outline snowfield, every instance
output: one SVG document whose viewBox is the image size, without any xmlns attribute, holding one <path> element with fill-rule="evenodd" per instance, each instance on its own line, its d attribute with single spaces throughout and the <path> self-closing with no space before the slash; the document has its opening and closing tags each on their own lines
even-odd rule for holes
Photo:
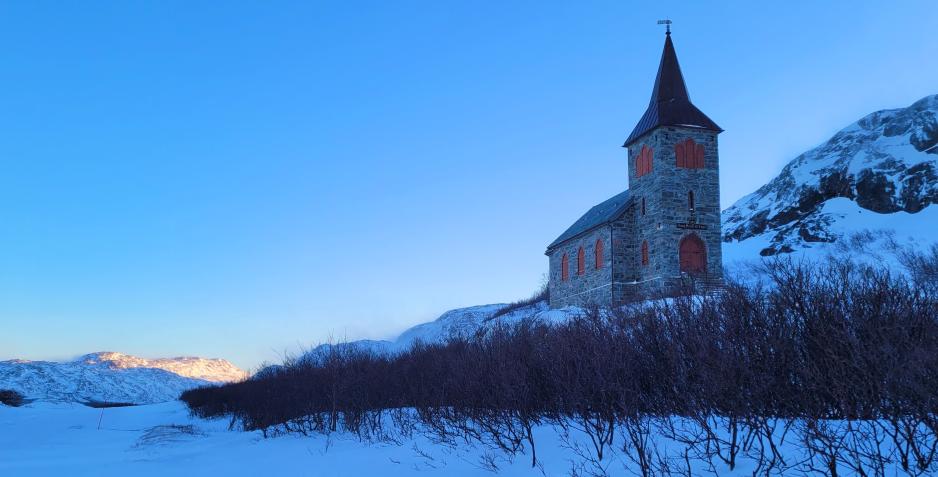
<svg viewBox="0 0 938 477">
<path fill-rule="evenodd" d="M 617 435 L 614 448 L 607 448 L 601 462 L 587 457 L 594 451 L 590 439 L 580 431 L 543 425 L 534 429 L 539 465 L 532 469 L 530 450 L 510 458 L 502 452 L 469 442 L 441 443 L 422 434 L 366 443 L 347 433 L 299 435 L 293 434 L 264 439 L 260 432 L 230 431 L 226 420 L 204 420 L 190 416 L 182 402 L 174 402 L 123 408 L 95 409 L 76 404 L 56 403 L 35 403 L 18 409 L 0 405 L 0 473 L 4 477 L 83 476 L 107 477 L 188 476 L 199 475 L 231 477 L 269 475 L 332 476 L 471 476 L 482 475 L 517 476 L 544 476 L 595 475 L 601 471 L 610 476 L 641 476 L 639 468 L 621 448 L 624 437 Z M 751 476 L 756 469 L 758 445 L 745 452 L 741 450 L 733 470 L 715 456 L 709 464 L 691 457 L 692 475 Z M 805 450 L 796 436 L 798 423 L 789 432 L 779 427 L 774 433 L 779 453 L 786 461 L 784 475 L 808 475 Z M 656 433 L 650 437 L 675 470 L 686 469 L 683 446 Z M 905 475 L 893 463 L 885 466 L 886 475 Z M 882 445 L 883 452 L 890 453 L 891 445 L 887 439 Z M 855 475 L 846 467 L 839 468 L 840 475 Z M 845 422 L 827 421 L 828 426 L 845 426 Z M 689 423 L 673 420 L 678 429 Z M 729 433 L 721 433 L 720 439 L 729 439 Z"/>
<path fill-rule="evenodd" d="M 368 444 L 344 434 L 300 436 L 292 435 L 265 439 L 257 432 L 229 432 L 227 421 L 207 421 L 190 417 L 184 405 L 177 401 L 160 404 L 99 410 L 75 404 L 36 403 L 22 408 L 0 407 L 0 475 L 7 477 L 48 476 L 216 476 L 301 475 L 329 476 L 414 475 L 438 476 L 495 474 L 485 468 L 484 457 L 498 455 L 492 451 L 462 444 L 457 447 L 438 444 L 419 436 L 396 443 L 383 442 Z M 553 429 L 545 428 L 537 432 L 545 447 L 538 449 L 546 475 L 567 475 L 576 453 L 564 448 Z M 495 459 L 499 475 L 540 475 L 539 471 L 531 468 L 529 458 L 518 458 L 511 463 L 499 455 Z"/>
</svg>

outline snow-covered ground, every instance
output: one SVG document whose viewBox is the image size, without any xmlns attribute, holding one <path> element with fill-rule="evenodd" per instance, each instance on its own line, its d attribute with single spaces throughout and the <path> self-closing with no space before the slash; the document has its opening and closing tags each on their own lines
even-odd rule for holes
<svg viewBox="0 0 938 477">
<path fill-rule="evenodd" d="M 483 456 L 495 456 L 499 476 L 542 475 L 530 467 L 530 457 L 517 457 L 513 463 L 489 450 L 466 444 L 454 447 L 434 443 L 421 435 L 396 443 L 364 443 L 346 434 L 301 436 L 293 435 L 266 439 L 256 432 L 231 432 L 224 420 L 208 421 L 190 417 L 182 403 L 177 401 L 160 404 L 99 410 L 75 404 L 36 403 L 20 408 L 0 407 L 0 475 L 5 477 L 74 476 L 228 476 L 291 475 L 308 476 L 379 476 L 411 475 L 440 476 L 493 474 L 484 467 Z M 538 431 L 538 456 L 543 462 L 546 475 L 568 475 L 575 453 L 564 447 L 553 429 L 543 428 Z"/>
<path fill-rule="evenodd" d="M 183 404 L 176 401 L 135 407 L 95 409 L 72 403 L 35 403 L 18 409 L 0 405 L 0 473 L 3 477 L 82 476 L 227 476 L 291 475 L 308 476 L 459 476 L 498 475 L 502 476 L 641 475 L 636 463 L 622 450 L 624 436 L 616 434 L 613 446 L 606 448 L 601 462 L 590 458 L 594 449 L 588 437 L 580 431 L 543 425 L 533 429 L 539 466 L 532 469 L 530 449 L 511 458 L 501 452 L 473 442 L 442 444 L 421 433 L 390 440 L 364 442 L 346 433 L 300 435 L 294 434 L 265 439 L 259 432 L 229 431 L 227 420 L 206 420 L 190 417 Z M 692 450 L 685 460 L 686 447 L 656 432 L 646 441 L 656 450 L 654 459 L 664 459 L 679 476 L 689 463 L 693 475 L 754 476 L 760 452 L 772 452 L 755 441 L 739 451 L 733 471 L 716 455 L 708 463 Z M 815 475 L 807 467 L 824 468 L 822 461 L 809 462 L 799 433 L 803 426 L 796 424 L 788 430 L 780 425 L 774 433 L 776 447 L 785 461 L 783 475 Z M 884 469 L 886 475 L 908 475 L 898 470 L 889 439 L 879 444 L 882 452 L 891 459 Z M 687 421 L 673 420 L 674 429 L 693 429 Z M 826 421 L 827 428 L 847 429 L 845 422 Z M 854 475 L 843 461 L 839 467 L 840 475 Z M 715 433 L 723 442 L 731 435 L 724 430 Z M 854 428 L 870 424 L 853 422 Z M 843 459 L 854 458 L 844 451 Z M 778 466 L 772 475 L 780 475 Z"/>
</svg>

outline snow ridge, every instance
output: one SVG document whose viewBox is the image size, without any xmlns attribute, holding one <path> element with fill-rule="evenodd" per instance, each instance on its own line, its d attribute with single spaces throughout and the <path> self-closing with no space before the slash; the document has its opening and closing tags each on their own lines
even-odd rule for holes
<svg viewBox="0 0 938 477">
<path fill-rule="evenodd" d="M 361 340 L 342 343 L 321 345 L 300 357 L 300 361 L 307 360 L 317 361 L 334 349 L 350 348 L 380 353 L 399 353 L 406 350 L 416 343 L 441 343 L 452 337 L 469 337 L 486 332 L 498 326 L 515 324 L 525 320 L 531 320 L 544 323 L 556 323 L 565 321 L 583 312 L 580 308 L 572 307 L 550 310 L 545 300 L 520 308 L 493 319 L 494 313 L 510 305 L 506 304 L 489 304 L 449 310 L 433 321 L 416 325 L 408 329 L 392 340 Z M 255 376 L 262 376 L 280 369 L 280 366 L 272 366 L 258 372 Z"/>
<path fill-rule="evenodd" d="M 118 369 L 143 368 L 153 368 L 166 370 L 180 376 L 221 383 L 243 380 L 247 377 L 247 373 L 226 360 L 216 358 L 212 359 L 196 357 L 184 357 L 149 359 L 141 358 L 117 352 L 98 352 L 81 356 L 74 361 L 88 364 L 104 363 Z"/>
</svg>

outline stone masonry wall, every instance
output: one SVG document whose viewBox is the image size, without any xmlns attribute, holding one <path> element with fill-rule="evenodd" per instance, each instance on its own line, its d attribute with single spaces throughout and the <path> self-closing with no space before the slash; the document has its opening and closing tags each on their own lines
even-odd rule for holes
<svg viewBox="0 0 938 477">
<path fill-rule="evenodd" d="M 639 279 L 638 270 L 640 262 L 640 243 L 636 239 L 636 217 L 639 212 L 640 203 L 632 197 L 628 208 L 620 218 L 610 224 L 611 228 L 613 248 L 613 276 L 612 305 L 618 305 L 629 301 L 634 294 L 634 283 Z"/>
<path fill-rule="evenodd" d="M 698 278 L 704 282 L 717 283 L 722 279 L 722 248 L 720 216 L 719 165 L 717 133 L 696 128 L 666 126 L 651 131 L 629 147 L 629 182 L 632 199 L 637 205 L 645 198 L 645 214 L 641 216 L 640 205 L 636 206 L 636 241 L 639 257 L 642 240 L 649 241 L 649 266 L 638 265 L 637 281 L 645 292 L 650 293 L 681 282 L 678 246 L 683 237 L 692 233 L 697 234 L 705 244 L 707 274 Z M 676 164 L 675 144 L 691 137 L 696 143 L 704 146 L 705 160 L 703 169 L 678 168 Z M 652 172 L 636 178 L 636 159 L 644 144 L 653 149 Z M 703 230 L 680 229 L 677 224 L 695 222 L 704 226 Z M 687 191 L 694 191 L 696 207 L 692 212 L 688 206 Z"/>
<path fill-rule="evenodd" d="M 612 283 L 613 256 L 610 226 L 602 226 L 568 241 L 549 251 L 549 287 L 551 308 L 558 308 L 571 305 L 583 306 L 594 305 L 608 306 L 612 301 Z M 595 251 L 597 239 L 601 239 L 604 245 L 603 262 L 601 269 L 595 269 Z M 577 275 L 577 255 L 580 247 L 584 248 L 584 275 Z M 569 274 L 566 281 L 562 280 L 562 257 L 566 253 L 568 257 Z"/>
</svg>

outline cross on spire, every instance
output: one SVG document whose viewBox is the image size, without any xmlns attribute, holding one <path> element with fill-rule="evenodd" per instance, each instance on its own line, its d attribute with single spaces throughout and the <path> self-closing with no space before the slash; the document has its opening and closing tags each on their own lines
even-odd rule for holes
<svg viewBox="0 0 938 477">
<path fill-rule="evenodd" d="M 659 20 L 658 19 L 657 24 L 661 25 L 662 24 L 666 25 L 666 35 L 670 35 L 671 31 L 670 30 L 670 26 L 673 22 L 669 19 L 662 19 L 664 20 Z"/>
</svg>

